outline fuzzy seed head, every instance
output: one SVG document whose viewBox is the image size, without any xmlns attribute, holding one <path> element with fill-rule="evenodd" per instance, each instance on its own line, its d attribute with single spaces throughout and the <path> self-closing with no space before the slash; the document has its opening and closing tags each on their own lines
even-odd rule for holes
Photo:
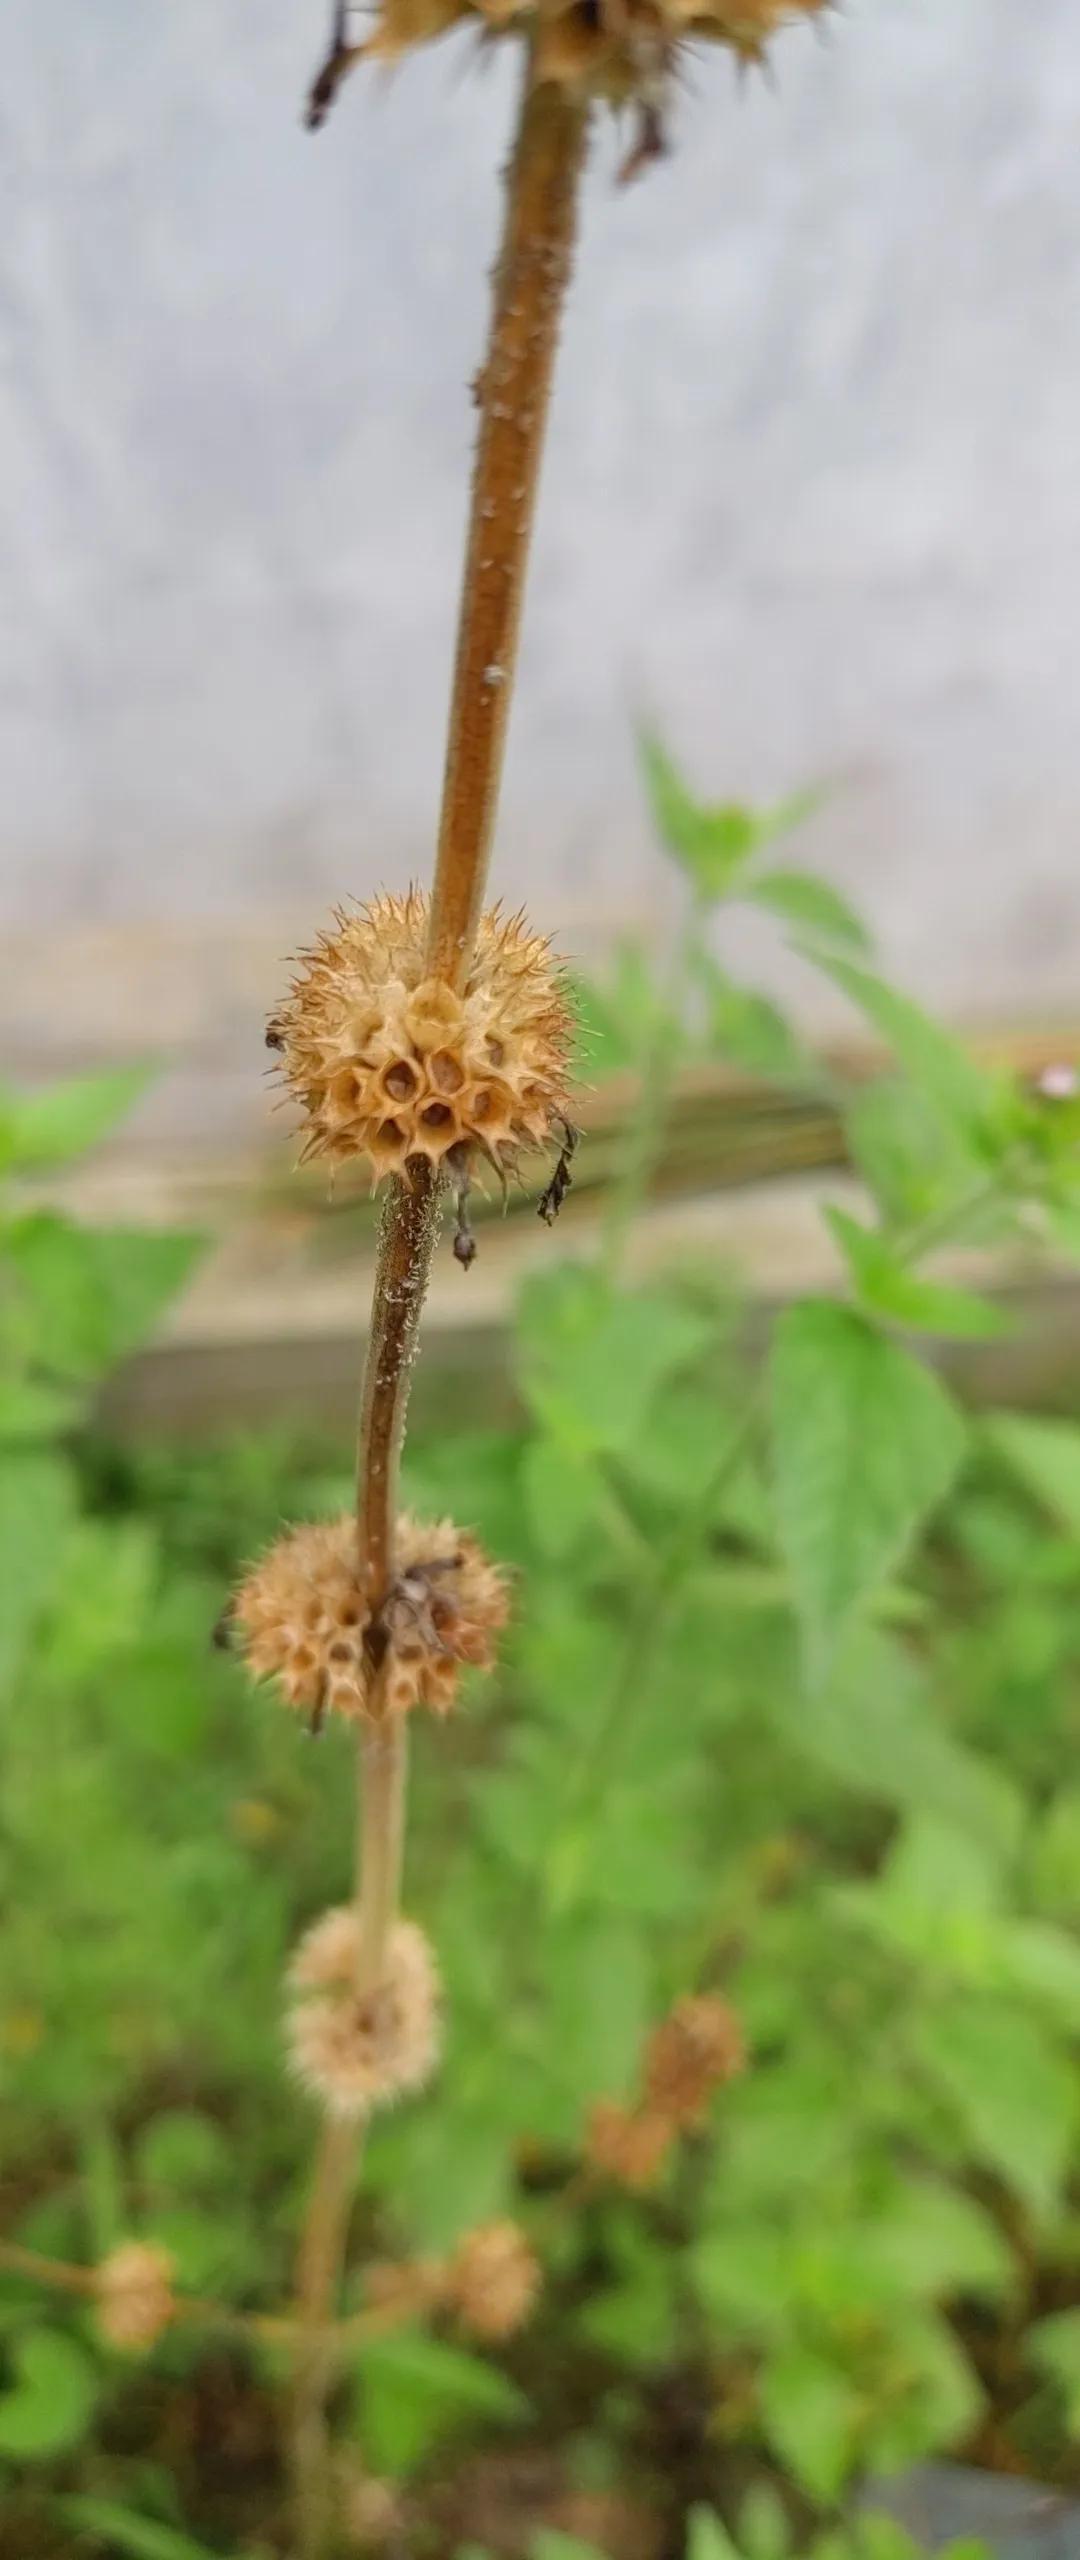
<svg viewBox="0 0 1080 2560">
<path fill-rule="evenodd" d="M 121 2352 L 134 2353 L 149 2351 L 171 2322 L 176 2307 L 173 2286 L 174 2262 L 169 2252 L 153 2244 L 131 2241 L 120 2244 L 96 2269 L 96 2306 L 98 2331 L 109 2344 Z"/>
<path fill-rule="evenodd" d="M 689 2129 L 701 2121 L 714 2090 L 737 2076 L 746 2066 L 745 2044 L 739 2019 L 728 2003 L 714 1994 L 684 1996 L 653 2032 L 647 2045 L 644 2081 L 646 2106 L 680 2129 Z"/>
<path fill-rule="evenodd" d="M 329 1911 L 305 1933 L 290 1969 L 285 2031 L 291 2069 L 332 2116 L 355 2121 L 425 2086 L 435 2070 L 440 2048 L 439 1987 L 433 1955 L 425 1935 L 413 1922 L 398 1921 L 389 1938 L 386 1978 L 374 1992 L 362 1995 L 357 1990 L 360 1932 L 357 1910 L 348 1906 Z"/>
<path fill-rule="evenodd" d="M 469 19 L 487 40 L 506 33 L 530 32 L 535 42 L 536 80 L 553 80 L 575 91 L 607 98 L 616 105 L 654 99 L 679 47 L 690 41 L 723 45 L 744 65 L 762 62 L 771 38 L 788 23 L 821 15 L 832 0 L 598 0 L 498 0 L 382 0 L 375 30 L 365 50 L 387 61 Z"/>
<path fill-rule="evenodd" d="M 647 2107 L 628 2108 L 616 2100 L 597 2101 L 590 2114 L 585 2150 L 586 2159 L 606 2176 L 633 2192 L 645 2192 L 656 2183 L 672 2143 L 674 2130 L 670 2119 Z"/>
<path fill-rule="evenodd" d="M 370 1712 L 371 1680 L 364 1639 L 371 1616 L 359 1576 L 355 1518 L 347 1513 L 332 1522 L 302 1525 L 283 1534 L 248 1573 L 234 1597 L 230 1625 L 254 1679 L 276 1678 L 288 1705 L 318 1722 L 327 1710 L 357 1720 Z M 489 1668 L 510 1607 L 506 1581 L 473 1537 L 447 1520 L 426 1524 L 404 1514 L 397 1523 L 395 1580 L 381 1617 L 387 1641 L 382 1695 L 386 1712 L 400 1714 L 419 1704 L 443 1715 L 454 1701 L 463 1664 Z"/>
<path fill-rule="evenodd" d="M 338 913 L 336 924 L 302 960 L 298 975 L 269 1027 L 285 1080 L 305 1116 L 307 1132 L 304 1153 L 339 1162 L 366 1157 L 377 1181 L 424 1158 L 443 1165 L 461 1182 L 484 1160 L 503 1178 L 526 1150 L 547 1147 L 564 1104 L 572 1026 L 567 999 L 548 946 L 520 917 L 505 919 L 495 910 L 481 920 L 469 977 L 461 994 L 427 972 L 428 898 L 414 890 L 405 897 L 385 896 L 366 908 Z"/>
<path fill-rule="evenodd" d="M 446 2270 L 445 2299 L 464 2327 L 479 2338 L 498 2340 L 512 2335 L 525 2324 L 533 2312 L 541 2281 L 539 2264 L 521 2229 L 511 2220 L 504 2218 L 476 2228 L 461 2241 Z"/>
</svg>

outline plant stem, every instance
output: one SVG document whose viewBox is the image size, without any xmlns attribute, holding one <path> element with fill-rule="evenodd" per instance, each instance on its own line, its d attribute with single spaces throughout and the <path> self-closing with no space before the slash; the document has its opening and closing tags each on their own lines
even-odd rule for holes
<svg viewBox="0 0 1080 2560">
<path fill-rule="evenodd" d="M 494 300 L 487 354 L 476 388 L 480 414 L 429 941 L 431 971 L 458 985 L 466 973 L 480 910 L 498 797 L 528 554 L 561 313 L 572 260 L 578 183 L 585 156 L 588 106 L 551 82 L 534 87 L 529 63 L 508 182 L 504 233 L 494 276 Z"/>
<path fill-rule="evenodd" d="M 291 2454 L 297 2533 L 298 2560 L 320 2560 L 332 2533 L 331 2480 L 326 2403 L 334 2366 L 326 2331 L 332 2319 L 346 2241 L 358 2146 L 356 2127 L 328 2117 L 324 2122 L 314 2168 L 310 2204 L 304 2229 L 297 2273 L 298 2313 L 302 2340 L 294 2373 L 291 2442 Z"/>
<path fill-rule="evenodd" d="M 496 269 L 488 349 L 476 392 L 480 413 L 428 949 L 430 972 L 459 987 L 466 978 L 480 912 L 499 792 L 526 568 L 562 305 L 570 271 L 578 186 L 585 150 L 588 108 L 553 85 L 534 86 L 530 55 L 508 179 L 503 238 Z M 399 1902 L 407 1767 L 404 1723 L 384 1714 L 381 1675 L 386 1643 L 382 1614 L 393 1583 L 398 1473 L 411 1370 L 441 1209 L 441 1177 L 426 1163 L 393 1180 L 383 1215 L 362 1397 L 357 1476 L 358 1552 L 369 1614 L 370 1715 L 360 1737 L 359 1992 L 378 1989 Z M 301 2560 L 321 2560 L 330 2536 L 325 2402 L 332 2366 L 321 2336 L 331 2312 L 347 2230 L 356 2136 L 332 2124 L 324 2131 L 298 2270 L 299 2311 L 309 2343 L 297 2377 L 293 2439 Z"/>
</svg>

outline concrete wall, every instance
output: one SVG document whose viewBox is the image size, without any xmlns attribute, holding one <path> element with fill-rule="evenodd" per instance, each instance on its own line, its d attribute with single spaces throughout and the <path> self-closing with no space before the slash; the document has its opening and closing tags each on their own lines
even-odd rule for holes
<svg viewBox="0 0 1080 2560">
<path fill-rule="evenodd" d="M 823 775 L 837 787 L 804 847 L 870 910 L 894 967 L 958 1008 L 1026 1010 L 1076 995 L 1080 971 L 1080 31 L 1075 0 L 850 0 L 822 41 L 804 27 L 776 44 L 775 82 L 738 85 L 725 59 L 694 63 L 679 107 L 677 154 L 630 192 L 614 189 L 615 135 L 598 137 L 551 441 L 498 855 L 499 885 L 575 935 L 661 900 L 629 745 L 634 708 L 652 711 L 699 779 L 720 794 L 766 795 Z M 46 977 L 25 981 L 20 956 L 46 917 L 72 962 L 99 930 L 135 921 L 189 973 L 210 953 L 318 917 L 331 899 L 426 867 L 436 804 L 471 429 L 465 385 L 479 349 L 513 69 L 456 38 L 385 82 L 357 78 L 319 139 L 300 133 L 297 106 L 324 35 L 319 0 L 6 0 L 0 121 L 6 212 L 0 247 L 0 562 L 7 607 L 0 639 L 0 871 L 20 1060 L 29 1037 L 26 986 L 53 1036 Z"/>
</svg>

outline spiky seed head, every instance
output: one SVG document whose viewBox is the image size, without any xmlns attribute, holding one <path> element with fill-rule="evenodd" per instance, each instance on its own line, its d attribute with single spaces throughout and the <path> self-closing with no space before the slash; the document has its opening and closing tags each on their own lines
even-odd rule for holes
<svg viewBox="0 0 1080 2560">
<path fill-rule="evenodd" d="M 652 97 L 681 45 L 696 42 L 724 45 L 741 63 L 760 63 L 772 38 L 785 24 L 821 15 L 832 0 L 382 0 L 375 29 L 364 50 L 379 59 L 392 61 L 417 45 L 439 37 L 456 24 L 470 20 L 486 38 L 525 31 L 534 39 L 536 76 L 622 105 Z"/>
<path fill-rule="evenodd" d="M 235 1594 L 230 1621 L 234 1639 L 254 1679 L 276 1678 L 288 1705 L 314 1719 L 328 1710 L 356 1720 L 369 1712 L 371 1684 L 364 1639 L 371 1616 L 359 1575 L 355 1518 L 345 1513 L 335 1521 L 302 1525 L 282 1534 L 249 1571 Z M 418 1703 L 442 1714 L 453 1704 L 463 1664 L 489 1668 L 510 1607 L 507 1583 L 473 1536 L 447 1521 L 423 1523 L 406 1514 L 397 1523 L 395 1580 L 381 1618 L 387 1641 L 382 1694 L 387 1712 L 402 1713 Z"/>
<path fill-rule="evenodd" d="M 493 2340 L 507 2338 L 523 2326 L 531 2315 L 540 2289 L 541 2277 L 539 2264 L 523 2232 L 511 2219 L 501 2219 L 478 2227 L 464 2237 L 446 2268 L 445 2301 L 456 2313 L 463 2327 L 478 2337 Z"/>
<path fill-rule="evenodd" d="M 715 2090 L 738 2075 L 745 2068 L 746 2048 L 740 2021 L 728 2002 L 717 1995 L 703 1994 L 683 1996 L 650 2036 L 646 2051 L 644 2082 L 646 2105 L 682 2130 L 699 2123 Z"/>
<path fill-rule="evenodd" d="M 119 2244 L 95 2271 L 96 2322 L 102 2337 L 113 2347 L 126 2354 L 149 2351 L 172 2321 L 175 2309 L 174 2262 L 168 2250 L 150 2243 L 130 2241 Z"/>
<path fill-rule="evenodd" d="M 616 2100 L 604 2099 L 593 2105 L 588 2122 L 585 2155 L 591 2165 L 632 2192 L 643 2192 L 655 2185 L 674 2139 L 674 2128 L 669 2118 L 645 2107 L 630 2108 Z"/>
<path fill-rule="evenodd" d="M 468 980 L 460 994 L 427 970 L 428 898 L 416 890 L 337 915 L 335 927 L 307 954 L 271 1025 L 284 1077 L 307 1122 L 305 1153 L 337 1162 L 366 1157 L 376 1181 L 417 1161 L 450 1162 L 449 1170 L 465 1181 L 473 1164 L 488 1163 L 502 1176 L 515 1168 L 523 1152 L 547 1146 L 565 1104 L 572 1021 L 564 986 L 547 944 L 519 917 L 506 919 L 496 910 L 481 919 Z"/>
<path fill-rule="evenodd" d="M 424 1933 L 413 1922 L 398 1921 L 389 1937 L 385 1979 L 373 1992 L 361 1994 L 357 1988 L 361 1933 L 357 1911 L 347 1906 L 327 1912 L 303 1937 L 289 1972 L 285 2041 L 294 2073 L 334 2118 L 357 2120 L 425 2086 L 435 2070 L 440 2048 L 439 1985 L 433 1954 Z"/>
</svg>

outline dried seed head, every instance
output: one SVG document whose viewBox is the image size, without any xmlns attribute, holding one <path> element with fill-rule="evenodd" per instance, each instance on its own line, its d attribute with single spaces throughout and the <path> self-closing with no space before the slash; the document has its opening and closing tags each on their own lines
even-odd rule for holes
<svg viewBox="0 0 1080 2560">
<path fill-rule="evenodd" d="M 475 1155 L 505 1175 L 527 1149 L 547 1146 L 564 1105 L 572 1022 L 566 996 L 547 943 L 519 918 L 504 919 L 496 909 L 481 920 L 469 977 L 461 994 L 427 972 L 427 898 L 415 890 L 406 897 L 385 896 L 366 909 L 339 913 L 335 926 L 305 958 L 288 997 L 276 1009 L 272 1025 L 285 1079 L 308 1123 L 305 1153 L 338 1161 L 367 1157 L 377 1180 L 419 1158 L 440 1163 L 454 1151 L 452 1169 L 463 1180 Z"/>
<path fill-rule="evenodd" d="M 317 1721 L 328 1709 L 354 1719 L 368 1712 L 371 1682 L 364 1638 L 371 1617 L 358 1572 L 356 1525 L 351 1513 L 331 1522 L 304 1525 L 284 1533 L 249 1572 L 235 1594 L 231 1619 L 234 1638 L 254 1679 L 276 1678 L 289 1705 Z M 395 1581 L 381 1617 L 387 1645 L 383 1696 L 388 1712 L 400 1713 L 419 1703 L 444 1714 L 454 1700 L 462 1664 L 489 1668 L 510 1607 L 506 1581 L 473 1537 L 447 1521 L 425 1524 L 403 1514 L 397 1524 Z"/>
<path fill-rule="evenodd" d="M 770 38 L 785 24 L 822 14 L 832 0 L 381 0 L 375 31 L 364 51 L 387 61 L 469 19 L 488 37 L 527 31 L 535 40 L 536 76 L 620 104 L 656 104 L 657 85 L 665 79 L 677 49 L 686 42 L 720 43 L 746 65 L 763 61 Z"/>
<path fill-rule="evenodd" d="M 644 2081 L 646 2106 L 682 2130 L 700 2122 L 715 2089 L 738 2075 L 746 2065 L 745 2043 L 739 2019 L 728 2003 L 719 1996 L 704 1994 L 683 1997 L 650 2036 L 646 2052 Z"/>
<path fill-rule="evenodd" d="M 97 2324 L 102 2337 L 117 2350 L 130 2353 L 149 2351 L 171 2322 L 176 2307 L 173 2286 L 174 2262 L 169 2252 L 153 2244 L 131 2241 L 120 2244 L 96 2269 L 96 2298 Z"/>
<path fill-rule="evenodd" d="M 477 2228 L 463 2238 L 446 2269 L 444 2298 L 466 2328 L 478 2337 L 494 2340 L 508 2337 L 522 2327 L 531 2315 L 541 2284 L 540 2266 L 523 2233 L 513 2221 L 505 2218 Z"/>
<path fill-rule="evenodd" d="M 292 2070 L 333 2116 L 354 2120 L 424 2087 L 436 2067 L 440 2043 L 438 1980 L 431 1949 L 422 1931 L 413 1922 L 397 1922 L 388 1941 L 386 1980 L 373 1992 L 361 1995 L 356 1988 L 361 1934 L 356 1910 L 348 1906 L 327 1912 L 303 1937 L 290 1970 L 286 2039 Z"/>
<path fill-rule="evenodd" d="M 402 2548 L 406 2543 L 406 2515 L 404 2499 L 399 2484 L 369 2475 L 355 2458 L 345 2455 L 338 2458 L 336 2482 L 342 2527 L 349 2550 L 369 2550 L 386 2548 L 393 2543 Z"/>
<path fill-rule="evenodd" d="M 655 2184 L 674 2138 L 674 2127 L 668 2117 L 646 2108 L 631 2109 L 614 2100 L 601 2100 L 595 2104 L 590 2114 L 585 2151 L 586 2159 L 604 2174 L 633 2192 L 643 2192 Z"/>
</svg>

